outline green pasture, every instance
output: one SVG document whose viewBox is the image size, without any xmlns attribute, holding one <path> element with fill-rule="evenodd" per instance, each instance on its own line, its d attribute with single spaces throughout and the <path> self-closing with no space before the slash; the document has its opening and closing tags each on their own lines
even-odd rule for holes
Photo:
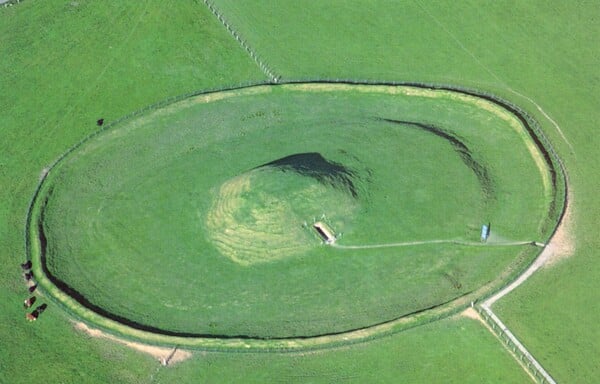
<svg viewBox="0 0 600 384">
<path fill-rule="evenodd" d="M 50 306 L 36 323 L 26 323 L 21 302 L 28 296 L 18 264 L 24 260 L 24 230 L 26 211 L 42 171 L 67 150 L 96 129 L 95 122 L 99 117 L 111 121 L 166 98 L 198 90 L 234 86 L 268 79 L 201 1 L 90 2 L 24 0 L 21 4 L 0 9 L 0 133 L 0 239 L 0 383 L 50 382 L 95 383 L 197 382 L 199 377 L 208 382 L 272 382 L 282 378 L 288 382 L 437 382 L 531 382 L 515 361 L 508 356 L 499 342 L 474 321 L 449 319 L 361 344 L 303 354 L 233 354 L 196 352 L 191 360 L 162 369 L 153 358 L 112 342 L 89 337 L 73 329 L 70 315 L 43 295 L 38 298 Z M 326 77 L 429 82 L 468 86 L 497 94 L 521 106 L 536 117 L 565 162 L 570 176 L 574 223 L 570 228 L 575 254 L 540 272 L 493 308 L 558 382 L 593 382 L 598 375 L 599 313 L 593 309 L 596 298 L 598 236 L 592 229 L 597 223 L 598 145 L 596 133 L 599 59 L 596 40 L 599 32 L 597 3 L 593 2 L 496 2 L 483 5 L 478 1 L 398 4 L 382 1 L 359 3 L 329 2 L 327 7 L 313 2 L 219 2 L 215 4 L 263 60 L 285 79 Z M 533 102 L 559 124 L 564 138 Z"/>
<path fill-rule="evenodd" d="M 445 382 L 468 383 L 492 382 L 503 383 L 526 383 L 531 380 L 523 370 L 518 367 L 508 352 L 504 350 L 492 334 L 472 319 L 450 318 L 403 332 L 401 337 L 386 337 L 347 347 L 305 353 L 271 354 L 242 353 L 232 354 L 215 353 L 160 371 L 156 376 L 156 383 L 194 382 L 200 380 L 211 383 L 256 382 L 314 383 L 407 382 L 441 383 Z M 447 364 L 449 358 L 453 359 L 453 364 Z"/>
<path fill-rule="evenodd" d="M 467 54 L 458 49 L 455 41 L 434 21 L 420 2 L 368 1 L 359 6 L 351 0 L 339 0 L 311 3 L 292 1 L 238 2 L 234 0 L 211 1 L 224 17 L 258 54 L 274 73 L 284 79 L 321 78 L 341 79 L 431 81 L 481 87 L 481 83 L 473 83 L 472 79 L 489 79 L 488 73 Z M 480 7 L 473 5 L 471 13 Z"/>
<path fill-rule="evenodd" d="M 96 129 L 96 119 L 103 118 L 110 121 L 170 96 L 213 87 L 265 79 L 262 73 L 206 10 L 194 3 L 182 3 L 165 11 L 164 2 L 152 1 L 112 3 L 78 1 L 75 7 L 68 1 L 26 1 L 8 8 L 0 7 L 0 89 L 0 131 L 2 135 L 0 142 L 0 313 L 0 383 L 50 382 L 79 383 L 145 383 L 156 368 L 156 361 L 131 349 L 103 340 L 91 339 L 74 330 L 67 316 L 42 295 L 38 299 L 50 305 L 39 322 L 27 324 L 22 303 L 29 296 L 18 265 L 25 260 L 24 239 L 25 212 L 41 172 L 70 147 Z"/>
<path fill-rule="evenodd" d="M 96 307 L 141 326 L 184 335 L 248 336 L 266 338 L 283 338 L 331 334 L 367 327 L 431 308 L 492 284 L 509 270 L 520 271 L 539 250 L 528 243 L 546 237 L 548 232 L 548 205 L 554 197 L 542 155 L 515 116 L 489 102 L 448 91 L 420 90 L 412 87 L 324 86 L 299 84 L 274 87 L 261 86 L 195 97 L 122 123 L 82 144 L 50 171 L 38 200 L 40 225 L 34 219 L 30 228 L 42 238 L 47 271 Z M 316 220 L 324 220 L 340 237 L 334 246 L 325 246 L 312 227 Z M 479 243 L 480 229 L 483 222 L 493 222 L 494 235 L 486 247 Z M 522 240 L 525 244 L 510 246 L 502 244 Z M 407 246 L 385 246 L 409 242 Z M 462 243 L 436 243 L 443 240 Z"/>
</svg>

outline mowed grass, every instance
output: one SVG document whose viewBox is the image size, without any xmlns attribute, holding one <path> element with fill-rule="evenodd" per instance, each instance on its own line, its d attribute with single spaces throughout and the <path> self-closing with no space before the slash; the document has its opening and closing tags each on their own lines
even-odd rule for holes
<svg viewBox="0 0 600 384">
<path fill-rule="evenodd" d="M 392 88 L 364 94 L 366 87 L 309 90 L 301 85 L 270 88 L 260 87 L 212 96 L 224 100 L 205 103 L 205 95 L 128 122 L 88 142 L 50 172 L 42 217 L 47 246 L 47 265 L 50 272 L 99 307 L 138 324 L 178 333 L 278 337 L 321 335 L 362 328 L 447 302 L 492 282 L 507 269 L 523 269 L 537 250 L 528 244 L 510 247 L 483 247 L 479 242 L 481 223 L 491 221 L 500 241 L 531 241 L 543 238 L 550 195 L 547 170 L 535 163 L 540 154 L 530 152 L 516 119 L 506 121 L 505 111 L 493 109 L 476 98 L 459 99 L 452 91 L 431 92 Z M 286 172 L 256 167 L 298 153 L 316 153 L 353 171 L 353 193 L 306 177 L 292 177 Z M 429 240 L 434 244 L 369 249 L 326 247 L 302 224 L 321 217 L 344 236 L 337 241 L 340 247 L 356 247 Z M 380 120 L 385 119 L 431 124 L 468 144 L 471 160 L 479 163 L 491 181 L 481 181 L 446 139 L 413 125 Z M 436 244 L 440 240 L 458 240 L 475 245 Z M 519 169 L 519 174 L 503 172 L 504 168 Z"/>
</svg>

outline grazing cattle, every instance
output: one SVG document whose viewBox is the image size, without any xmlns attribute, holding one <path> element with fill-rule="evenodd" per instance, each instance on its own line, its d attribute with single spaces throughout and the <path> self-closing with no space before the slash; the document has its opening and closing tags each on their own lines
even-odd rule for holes
<svg viewBox="0 0 600 384">
<path fill-rule="evenodd" d="M 36 298 L 37 297 L 33 296 L 24 301 L 24 307 L 27 309 L 31 307 L 32 307 L 36 300 Z"/>
<path fill-rule="evenodd" d="M 32 263 L 30 260 L 26 262 L 21 264 L 21 268 L 25 271 L 31 269 L 32 265 Z"/>
<path fill-rule="evenodd" d="M 34 312 L 37 312 L 39 314 L 43 313 L 46 309 L 47 308 L 47 304 L 43 303 L 45 304 L 42 304 L 36 308 Z"/>
<path fill-rule="evenodd" d="M 39 306 L 34 310 L 30 313 L 27 313 L 26 315 L 26 319 L 30 321 L 34 321 L 38 319 L 39 315 L 44 312 L 47 307 L 47 304 L 43 304 Z"/>
<path fill-rule="evenodd" d="M 97 120 L 97 124 L 98 126 L 102 126 L 104 124 L 104 120 L 105 119 L 101 118 Z"/>
<path fill-rule="evenodd" d="M 29 293 L 33 293 L 36 289 L 37 288 L 37 284 L 35 284 L 31 285 L 28 289 Z"/>
<path fill-rule="evenodd" d="M 33 271 L 29 271 L 31 272 L 27 272 L 23 274 L 23 276 L 25 280 L 26 281 L 27 281 L 31 280 L 34 276 Z"/>
</svg>

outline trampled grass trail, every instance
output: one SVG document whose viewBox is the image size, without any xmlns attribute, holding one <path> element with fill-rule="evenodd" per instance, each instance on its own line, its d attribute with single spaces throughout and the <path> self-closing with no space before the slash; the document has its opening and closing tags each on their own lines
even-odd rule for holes
<svg viewBox="0 0 600 384">
<path fill-rule="evenodd" d="M 466 53 L 494 79 L 500 84 L 504 86 L 510 92 L 523 98 L 533 104 L 536 108 L 555 128 L 560 136 L 568 146 L 572 154 L 574 154 L 574 149 L 572 145 L 566 137 L 557 122 L 548 115 L 542 108 L 542 107 L 529 97 L 515 90 L 511 87 L 486 65 L 470 50 L 454 34 L 420 2 L 416 1 L 417 4 L 422 11 L 429 17 L 449 36 L 453 39 L 462 50 Z"/>
<path fill-rule="evenodd" d="M 480 242 L 456 240 L 452 240 L 434 239 L 435 240 L 414 241 L 408 242 L 388 243 L 364 245 L 342 245 L 335 243 L 330 244 L 332 247 L 340 249 L 367 249 L 384 248 L 399 247 L 434 244 L 449 244 L 471 246 L 511 246 L 534 245 L 542 248 L 545 244 L 534 241 L 520 241 L 484 242 Z"/>
<path fill-rule="evenodd" d="M 510 87 L 507 86 L 508 90 L 516 95 L 521 97 L 527 100 L 533 104 L 538 110 L 555 128 L 561 137 L 570 149 L 571 153 L 575 153 L 572 145 L 568 139 L 567 139 L 562 130 L 556 121 L 549 116 L 535 101 L 523 94 L 516 91 Z"/>
</svg>

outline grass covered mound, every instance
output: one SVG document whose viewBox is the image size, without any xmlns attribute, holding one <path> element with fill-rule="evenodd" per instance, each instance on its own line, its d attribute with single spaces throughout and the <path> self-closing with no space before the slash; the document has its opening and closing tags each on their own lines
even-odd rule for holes
<svg viewBox="0 0 600 384">
<path fill-rule="evenodd" d="M 207 215 L 206 224 L 209 237 L 219 252 L 223 255 L 242 265 L 264 262 L 309 252 L 316 242 L 308 226 L 317 217 L 351 221 L 352 216 L 358 204 L 356 187 L 353 173 L 342 166 L 329 162 L 318 153 L 294 154 L 266 164 L 228 180 L 220 186 L 214 198 L 214 203 Z"/>
<path fill-rule="evenodd" d="M 190 336 L 284 338 L 329 334 L 366 327 L 441 305 L 490 284 L 507 269 L 521 269 L 537 252 L 531 246 L 490 246 L 506 242 L 538 240 L 547 234 L 547 211 L 553 197 L 550 179 L 543 157 L 515 116 L 485 100 L 452 92 L 411 88 L 300 84 L 245 89 L 198 96 L 123 123 L 86 142 L 51 170 L 38 200 L 42 261 L 53 282 L 92 309 L 132 326 L 168 334 Z M 324 245 L 313 225 L 317 220 L 332 230 L 337 238 L 334 246 Z M 492 244 L 478 245 L 481 223 L 493 222 Z"/>
</svg>

